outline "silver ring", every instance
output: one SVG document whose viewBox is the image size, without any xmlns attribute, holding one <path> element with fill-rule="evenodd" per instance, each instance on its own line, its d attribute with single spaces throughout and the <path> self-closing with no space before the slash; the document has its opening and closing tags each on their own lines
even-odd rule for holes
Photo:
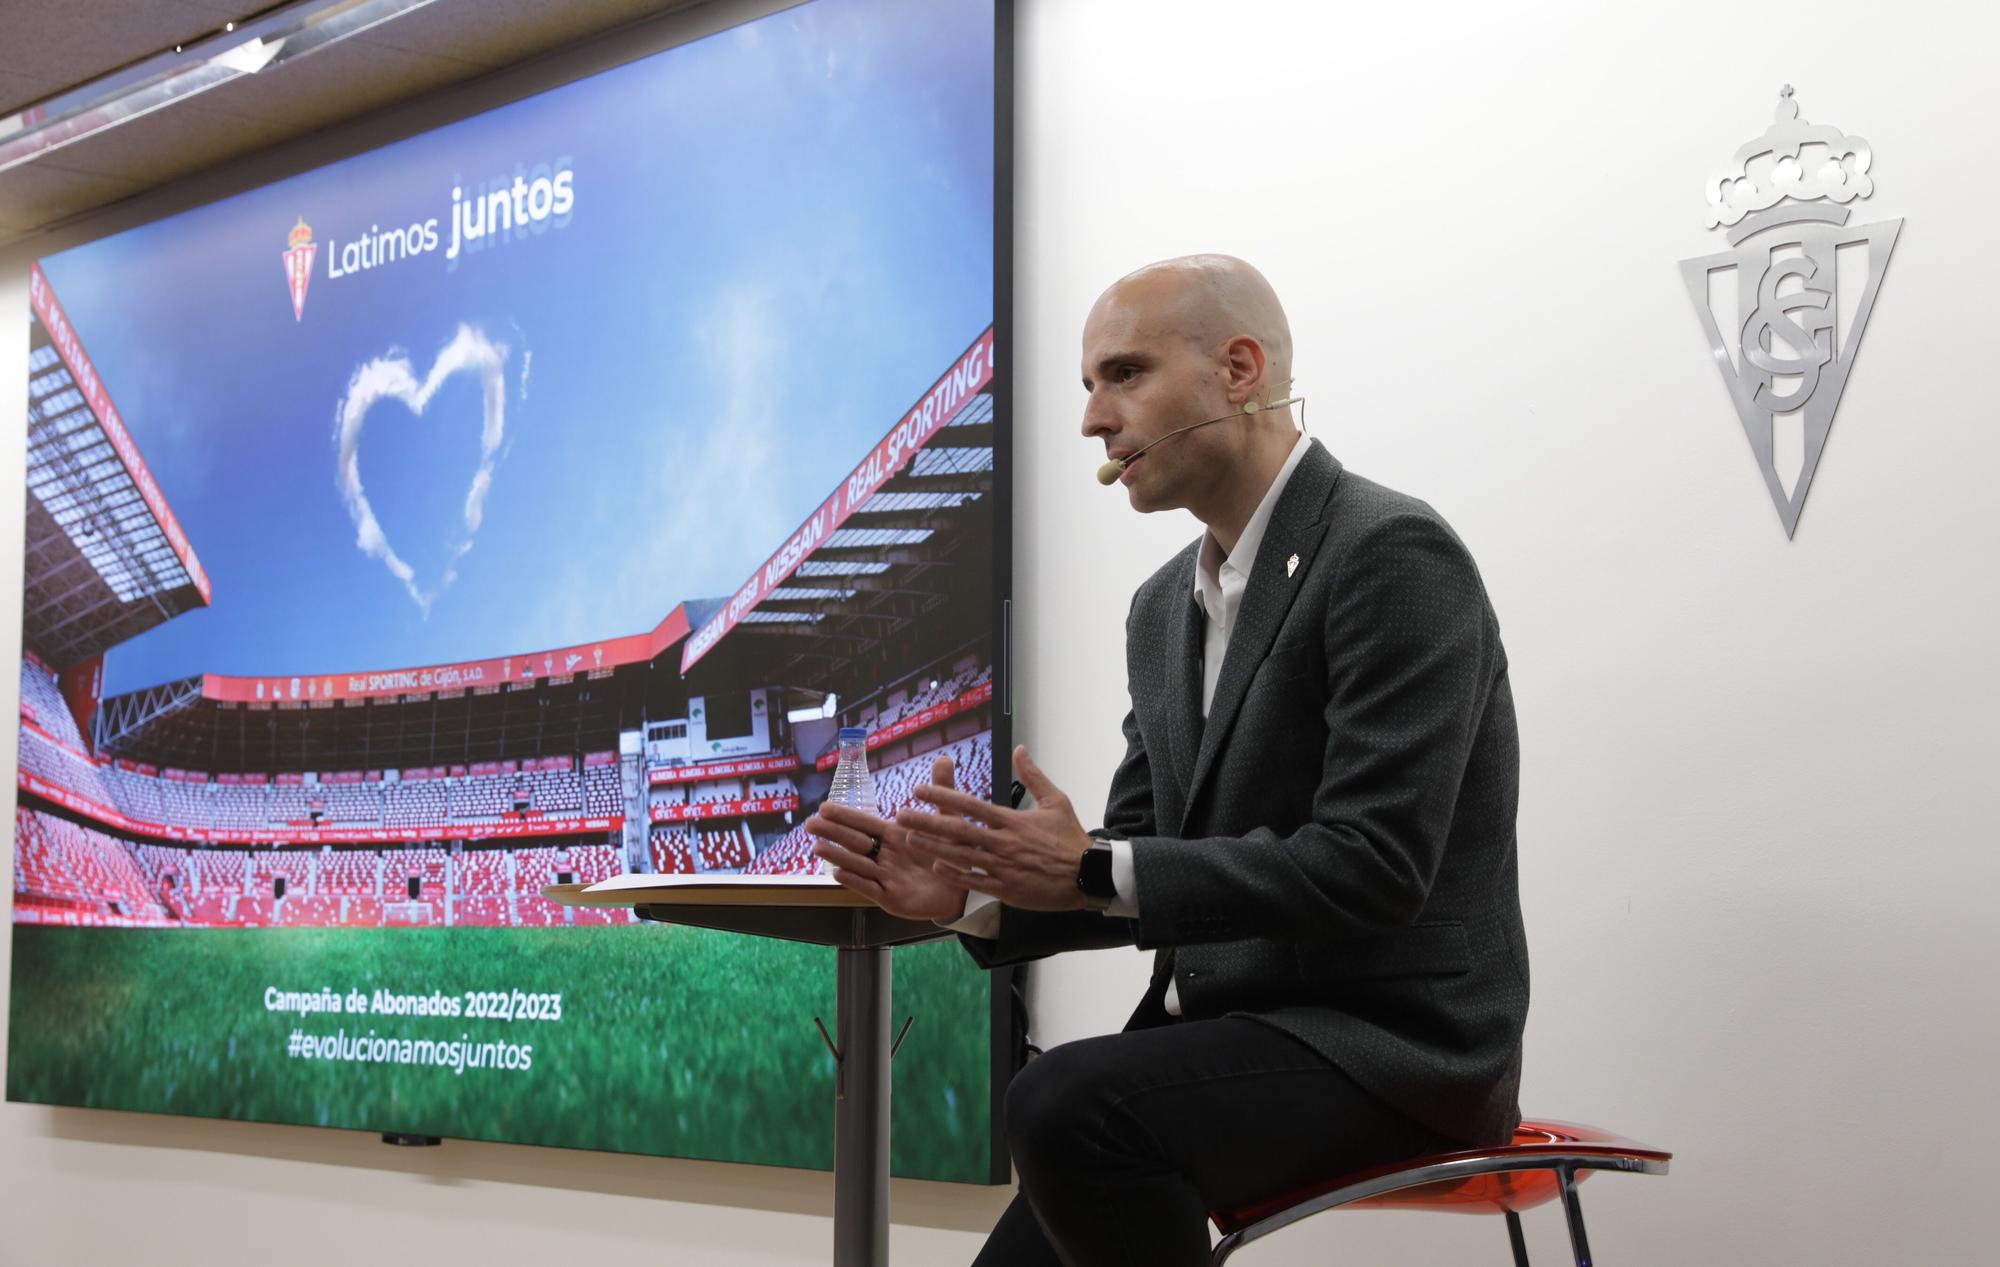
<svg viewBox="0 0 2000 1267">
<path fill-rule="evenodd" d="M 871 847 L 866 856 L 868 860 L 873 861 L 878 860 L 883 847 L 883 843 L 880 837 L 870 836 Z"/>
</svg>

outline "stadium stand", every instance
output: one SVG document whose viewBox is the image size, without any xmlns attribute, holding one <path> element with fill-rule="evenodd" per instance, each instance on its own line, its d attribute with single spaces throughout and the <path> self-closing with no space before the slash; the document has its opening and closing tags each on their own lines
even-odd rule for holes
<svg viewBox="0 0 2000 1267">
<path fill-rule="evenodd" d="M 703 871 L 724 870 L 741 870 L 751 859 L 750 845 L 741 828 L 723 831 L 703 831 L 697 855 Z"/>
<path fill-rule="evenodd" d="M 33 727 L 23 726 L 20 731 L 19 761 L 23 769 L 83 797 L 108 806 L 115 805 L 115 800 L 104 777 L 104 770 L 80 751 L 59 743 Z"/>
<path fill-rule="evenodd" d="M 82 736 L 61 694 L 56 675 L 45 669 L 31 658 L 24 656 L 21 663 L 21 682 L 20 699 L 23 715 L 31 717 L 35 723 L 60 743 L 79 751 L 86 751 L 89 746 Z"/>
<path fill-rule="evenodd" d="M 383 923 L 383 901 L 378 897 L 348 897 L 343 900 L 343 908 L 337 922 L 344 926 L 375 927 Z"/>
<path fill-rule="evenodd" d="M 569 908 L 536 894 L 517 897 L 515 905 L 515 925 L 521 927 L 557 927 L 566 924 Z"/>
<path fill-rule="evenodd" d="M 913 802 L 915 785 L 928 780 L 934 759 L 941 753 L 952 756 L 960 789 L 982 799 L 990 799 L 993 789 L 993 757 L 991 731 L 986 731 L 910 758 L 884 769 L 875 775 L 877 795 L 886 814 L 892 814 Z"/>
<path fill-rule="evenodd" d="M 189 871 L 197 889 L 205 896 L 212 891 L 244 893 L 248 877 L 250 854 L 244 851 L 200 849 L 191 852 L 188 859 Z"/>
<path fill-rule="evenodd" d="M 288 895 L 274 904 L 273 925 L 285 927 L 326 926 L 337 922 L 341 914 L 342 898 L 335 896 L 307 895 Z"/>
<path fill-rule="evenodd" d="M 52 833 L 47 824 L 51 821 L 32 811 L 17 808 L 14 859 L 16 892 L 33 896 L 67 899 L 78 896 L 74 882 L 61 862 Z"/>
<path fill-rule="evenodd" d="M 240 894 L 221 891 L 204 891 L 196 896 L 189 904 L 184 919 L 193 924 L 208 926 L 232 926 L 235 922 L 235 910 Z"/>
<path fill-rule="evenodd" d="M 156 782 L 158 797 L 156 814 L 149 817 L 138 814 L 128 807 L 125 812 L 134 817 L 143 817 L 146 821 L 206 828 L 212 824 L 212 809 L 211 786 L 205 782 L 188 782 L 161 779 L 156 781 L 120 772 L 125 779 L 143 782 Z"/>
<path fill-rule="evenodd" d="M 113 896 L 119 912 L 140 922 L 161 922 L 166 917 L 135 861 L 122 843 L 102 833 L 65 824 L 70 830 L 63 847 L 71 874 L 85 892 L 101 897 Z"/>
<path fill-rule="evenodd" d="M 269 892 L 258 894 L 246 894 L 235 897 L 230 908 L 228 922 L 231 926 L 251 928 L 276 926 L 275 916 L 277 901 Z"/>
<path fill-rule="evenodd" d="M 450 813 L 447 801 L 447 786 L 445 780 L 425 779 L 417 781 L 406 781 L 387 785 L 384 791 L 384 826 L 392 828 L 413 828 L 443 826 L 449 821 Z"/>
<path fill-rule="evenodd" d="M 690 800 L 700 803 L 709 803 L 741 800 L 744 796 L 744 784 L 742 779 L 729 779 L 698 784 L 692 789 Z"/>
<path fill-rule="evenodd" d="M 309 800 L 319 790 L 300 784 L 275 784 L 268 789 L 265 801 L 265 820 L 269 825 L 308 822 Z"/>
<path fill-rule="evenodd" d="M 17 832 L 17 908 L 23 919 L 256 926 L 427 924 L 548 926 L 629 921 L 629 911 L 568 913 L 538 892 L 561 875 L 592 883 L 624 869 L 617 847 L 598 844 L 468 849 L 455 857 L 442 848 L 321 847 L 317 852 L 171 846 L 128 842 L 53 818 L 60 830 L 40 824 Z M 621 812 L 621 770 L 613 764 L 370 783 L 244 783 L 158 777 L 95 761 L 34 727 L 23 726 L 22 767 L 145 822 L 175 827 L 247 830 L 311 821 L 309 808 L 319 807 L 322 824 L 419 828 L 518 821 L 523 801 L 536 813 Z M 713 819 L 692 825 L 656 825 L 647 836 L 653 869 L 663 873 L 714 871 L 780 874 L 815 871 L 819 863 L 800 824 L 758 853 L 743 819 Z M 799 793 L 795 777 L 784 773 L 666 785 L 647 794 L 654 804 L 707 804 Z M 886 813 L 907 804 L 937 752 L 932 750 L 877 771 L 878 796 Z M 993 759 L 990 731 L 949 744 L 968 792 L 991 797 Z M 983 667 L 916 691 L 888 711 L 906 715 L 990 679 Z M 40 716 L 61 704 L 54 677 L 24 658 L 24 693 Z M 86 883 L 59 864 L 77 857 Z M 54 835 L 71 844 L 59 849 L 46 844 Z M 420 883 L 415 899 L 407 891 L 413 875 Z M 286 881 L 282 900 L 274 894 L 277 879 Z"/>
<path fill-rule="evenodd" d="M 512 793 L 514 782 L 513 775 L 466 777 L 450 781 L 447 794 L 449 815 L 452 820 L 463 821 L 477 820 L 496 821 L 513 809 Z"/>
<path fill-rule="evenodd" d="M 161 787 L 163 780 L 124 771 L 113 766 L 99 768 L 99 782 L 109 793 L 110 802 L 124 813 L 147 822 L 167 823 Z"/>
<path fill-rule="evenodd" d="M 270 787 L 261 785 L 233 785 L 219 784 L 214 786 L 210 794 L 213 826 L 219 829 L 245 831 L 267 827 L 270 815 Z"/>
<path fill-rule="evenodd" d="M 589 815 L 610 815 L 622 812 L 623 800 L 619 769 L 616 765 L 587 767 L 583 774 L 584 812 Z"/>
<path fill-rule="evenodd" d="M 444 849 L 414 847 L 390 850 L 384 853 L 382 870 L 384 924 L 445 924 L 450 856 Z M 409 895 L 412 880 L 416 887 L 415 896 Z"/>
<path fill-rule="evenodd" d="M 381 824 L 384 814 L 381 784 L 321 784 L 319 791 L 324 801 L 325 810 L 322 821 L 338 824 Z"/>
<path fill-rule="evenodd" d="M 462 926 L 505 926 L 512 923 L 510 898 L 506 896 L 490 894 L 461 896 L 454 898 L 452 924 Z"/>
<path fill-rule="evenodd" d="M 345 896 L 381 896 L 381 856 L 372 850 L 335 850 L 327 848 L 322 850 L 319 861 L 317 892 L 322 895 Z"/>
<path fill-rule="evenodd" d="M 417 828 L 516 821 L 517 792 L 525 791 L 531 814 L 617 816 L 623 808 L 618 769 L 599 767 L 586 771 L 542 771 L 391 783 L 335 784 L 226 784 L 209 781 L 206 775 L 187 780 L 145 775 L 97 761 L 29 725 L 21 729 L 20 762 L 23 770 L 140 822 L 178 828 L 247 831 L 290 826 L 313 826 L 312 809 L 320 809 L 319 826 Z M 40 671 L 24 659 L 23 681 L 42 681 Z M 674 789 L 684 801 L 686 789 Z"/>
<path fill-rule="evenodd" d="M 15 838 L 16 912 L 22 923 L 254 926 L 377 926 L 387 923 L 446 923 L 497 926 L 563 924 L 565 909 L 540 897 L 540 887 L 563 878 L 590 884 L 623 872 L 621 850 L 610 844 L 467 849 L 455 857 L 443 848 L 320 847 L 316 850 L 186 847 L 130 841 L 24 805 L 18 811 Z M 629 911 L 613 910 L 583 917 L 585 923 L 629 923 Z M 696 870 L 691 843 L 681 841 L 681 870 Z M 411 899 L 408 885 L 415 878 L 419 895 Z M 276 880 L 285 884 L 283 898 L 276 896 Z"/>
<path fill-rule="evenodd" d="M 631 909 L 619 907 L 573 907 L 570 916 L 572 925 L 614 924 L 621 925 L 642 922 Z"/>
<path fill-rule="evenodd" d="M 450 869 L 450 857 L 447 851 L 438 847 L 409 847 L 386 851 L 383 855 L 382 877 L 384 896 L 402 897 L 407 893 L 406 882 L 416 880 L 420 885 L 418 896 L 433 890 L 441 893 L 445 890 Z"/>
<path fill-rule="evenodd" d="M 656 826 L 649 835 L 654 872 L 668 874 L 691 873 L 697 870 L 691 833 L 684 829 Z"/>
<path fill-rule="evenodd" d="M 16 909 L 23 922 L 48 922 L 126 926 L 156 926 L 169 921 L 136 857 L 117 839 L 65 819 L 17 806 L 15 839 Z"/>
<path fill-rule="evenodd" d="M 991 665 L 964 668 L 948 679 L 941 679 L 934 688 L 923 675 L 918 675 L 904 691 L 903 698 L 896 700 L 897 690 L 889 692 L 893 701 L 872 715 L 863 710 L 861 723 L 876 728 L 885 727 L 934 705 L 953 699 L 965 691 L 991 680 Z"/>
<path fill-rule="evenodd" d="M 541 887 L 558 882 L 558 875 L 568 873 L 570 866 L 567 850 L 536 847 L 504 851 L 513 859 L 514 886 L 522 893 L 538 892 Z"/>
<path fill-rule="evenodd" d="M 818 869 L 819 859 L 811 852 L 812 838 L 801 822 L 757 855 L 744 869 L 745 874 L 789 874 L 813 872 Z"/>
<path fill-rule="evenodd" d="M 514 867 L 509 863 L 515 852 L 510 849 L 466 849 L 452 866 L 452 890 L 459 897 L 505 897 L 514 891 Z"/>
<path fill-rule="evenodd" d="M 260 851 L 250 855 L 251 866 L 247 889 L 251 893 L 275 898 L 277 881 L 283 880 L 286 895 L 293 896 L 311 893 L 316 874 L 315 856 L 309 853 L 269 851 Z"/>
<path fill-rule="evenodd" d="M 584 807 L 582 776 L 574 770 L 559 771 L 535 771 L 525 776 L 533 808 L 545 814 L 581 814 Z"/>
<path fill-rule="evenodd" d="M 190 850 L 141 843 L 135 847 L 136 856 L 149 882 L 149 890 L 156 893 L 161 891 L 162 886 L 170 879 L 177 890 L 191 889 L 192 878 L 188 862 Z"/>
<path fill-rule="evenodd" d="M 543 886 L 559 882 L 560 877 L 570 875 L 572 864 L 565 849 L 529 848 L 510 851 L 513 855 L 517 890 L 514 901 L 517 925 L 532 927 L 551 927 L 566 923 L 567 908 L 540 895 Z"/>
<path fill-rule="evenodd" d="M 982 799 L 990 799 L 993 788 L 993 736 L 988 730 L 912 757 L 885 768 L 875 774 L 877 798 L 886 817 L 915 802 L 914 787 L 928 780 L 934 759 L 942 753 L 952 756 L 961 789 Z M 811 851 L 812 838 L 801 823 L 762 851 L 743 868 L 745 874 L 793 874 L 817 871 L 820 861 Z"/>
<path fill-rule="evenodd" d="M 604 845 L 592 846 L 581 845 L 570 848 L 573 881 L 579 883 L 596 883 L 613 878 L 625 871 L 619 851 L 615 846 Z"/>
</svg>

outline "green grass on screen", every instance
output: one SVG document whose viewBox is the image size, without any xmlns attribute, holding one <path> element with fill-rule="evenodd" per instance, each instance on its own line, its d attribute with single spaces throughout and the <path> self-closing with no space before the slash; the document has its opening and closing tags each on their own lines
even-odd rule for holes
<svg viewBox="0 0 2000 1267">
<path fill-rule="evenodd" d="M 833 1063 L 811 1021 L 816 1014 L 834 1025 L 834 951 L 675 926 L 564 928 L 136 930 L 15 926 L 6 1095 L 15 1100 L 822 1168 L 832 1161 Z M 985 1183 L 988 1153 L 989 1022 L 987 977 L 948 940 L 894 952 L 894 1017 L 919 1017 L 893 1067 L 893 1170 L 897 1175 Z M 266 988 L 305 993 L 322 989 L 463 997 L 467 990 L 562 994 L 559 1022 L 338 1014 L 300 1016 L 265 1009 Z M 346 1033 L 533 1045 L 528 1072 L 307 1060 L 286 1054 L 293 1030 L 320 1035 Z"/>
</svg>

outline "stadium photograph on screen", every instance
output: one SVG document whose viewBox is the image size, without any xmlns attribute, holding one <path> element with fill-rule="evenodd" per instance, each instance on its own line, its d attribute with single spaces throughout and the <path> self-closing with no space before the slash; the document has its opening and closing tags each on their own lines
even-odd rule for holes
<svg viewBox="0 0 2000 1267">
<path fill-rule="evenodd" d="M 991 798 L 1010 746 L 1000 647 L 1008 522 L 997 207 L 995 14 L 991 0 L 816 0 L 317 169 L 43 259 L 32 269 L 26 533 L 7 1088 L 13 1100 L 815 1167 L 831 1164 L 834 1065 L 811 1019 L 834 1015 L 834 957 L 808 946 L 637 921 L 628 909 L 558 905 L 542 889 L 636 873 L 798 875 L 819 869 L 802 825 L 829 789 L 840 727 L 862 727 L 883 810 L 893 814 L 947 752 L 966 791 Z M 895 956 L 894 1007 L 918 1018 L 894 1064 L 894 1173 L 989 1184 L 1008 1177 L 993 1127 L 1010 1012 L 998 984 L 947 940 Z"/>
</svg>

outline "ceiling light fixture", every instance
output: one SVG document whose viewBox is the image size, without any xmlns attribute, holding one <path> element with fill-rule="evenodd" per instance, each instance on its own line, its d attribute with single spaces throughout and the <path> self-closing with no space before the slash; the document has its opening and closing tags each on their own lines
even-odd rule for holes
<svg viewBox="0 0 2000 1267">
<path fill-rule="evenodd" d="M 222 34 L 159 54 L 76 87 L 0 119 L 0 173 L 32 161 L 68 145 L 243 76 L 266 71 L 430 4 L 433 0 L 297 0 L 244 23 L 227 23 Z"/>
</svg>

